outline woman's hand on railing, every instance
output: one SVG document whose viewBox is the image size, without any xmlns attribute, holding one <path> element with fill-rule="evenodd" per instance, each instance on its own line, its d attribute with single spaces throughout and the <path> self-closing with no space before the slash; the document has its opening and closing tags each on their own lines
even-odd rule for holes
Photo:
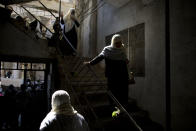
<svg viewBox="0 0 196 131">
<path fill-rule="evenodd" d="M 89 66 L 90 65 L 90 61 L 86 61 L 88 62 L 83 62 L 83 64 Z"/>
<path fill-rule="evenodd" d="M 70 15 L 70 17 L 73 21 L 77 21 L 77 19 L 74 15 Z"/>
</svg>

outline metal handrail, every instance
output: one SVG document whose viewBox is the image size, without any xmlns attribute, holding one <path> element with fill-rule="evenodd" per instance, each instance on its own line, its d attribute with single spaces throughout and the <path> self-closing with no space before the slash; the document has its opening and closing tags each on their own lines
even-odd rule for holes
<svg viewBox="0 0 196 131">
<path fill-rule="evenodd" d="M 134 125 L 138 130 L 138 131 L 142 131 L 141 127 L 137 124 L 137 123 L 132 117 L 121 104 L 115 97 L 112 93 L 111 91 L 107 91 L 107 93 L 112 99 L 119 108 L 127 115 L 129 119 Z M 87 70 L 87 72 L 91 71 L 92 73 L 99 82 L 101 83 L 101 80 L 100 79 L 94 71 L 91 66 L 87 65 L 87 66 L 89 70 Z M 79 70 L 79 74 L 83 69 L 86 69 L 83 67 L 87 67 L 85 65 Z M 91 108 L 91 110 L 94 115 L 94 110 L 93 112 Z M 103 87 L 106 89 L 106 88 L 104 85 Z M 81 84 L 77 85 L 80 86 L 80 85 Z M 86 101 L 88 101 L 87 98 Z M 82 58 L 81 59 L 83 62 Z M 96 116 L 95 118 L 97 118 Z"/>
<path fill-rule="evenodd" d="M 78 74 L 84 69 L 85 69 L 86 66 L 84 65 L 81 67 L 80 65 L 78 66 L 77 64 L 76 68 L 74 68 L 76 72 L 77 68 L 78 70 L 80 66 L 81 68 L 82 69 L 80 69 Z M 92 77 L 95 76 L 92 72 L 91 76 L 93 76 L 91 77 L 90 78 L 85 81 L 82 82 L 91 82 L 89 81 L 93 78 Z M 97 84 L 103 84 L 103 83 L 100 79 Z M 85 60 L 81 58 L 80 61 L 83 61 L 81 63 L 83 64 L 84 61 Z M 91 87 L 87 88 L 88 89 Z M 82 78 L 84 78 L 83 76 Z M 88 68 L 88 70 L 89 70 L 89 69 Z M 80 77 L 81 77 L 81 76 L 80 75 Z M 97 77 L 98 77 L 98 76 L 97 75 Z M 96 77 L 96 79 L 97 79 L 97 78 Z M 96 82 L 97 82 L 97 81 L 96 80 Z"/>
<path fill-rule="evenodd" d="M 11 10 L 15 12 L 14 13 L 21 17 L 23 17 L 21 15 L 17 13 L 14 9 Z"/>
<path fill-rule="evenodd" d="M 79 103 L 80 110 L 82 107 L 82 105 L 77 95 L 77 94 L 72 85 L 72 82 L 69 81 L 68 75 L 65 75 L 66 81 L 68 82 L 73 93 L 74 98 L 76 99 L 77 103 Z M 85 98 L 85 99 L 87 103 L 90 108 L 90 109 L 92 112 L 94 117 L 97 119 L 97 117 L 95 113 L 94 111 L 93 113 L 93 110 L 91 106 L 90 107 L 90 103 L 88 103 L 88 101 L 86 97 Z M 83 111 L 82 109 L 81 111 L 85 113 L 84 109 Z M 64 70 L 64 68 L 62 69 Z M 65 72 L 66 71 L 64 71 L 64 72 Z"/>
<path fill-rule="evenodd" d="M 77 96 L 76 92 L 73 87 L 72 82 L 69 81 L 68 75 L 64 75 L 66 76 L 66 79 L 69 83 L 74 96 L 79 104 L 79 105 L 81 108 L 81 104 L 78 97 Z M 99 119 L 98 118 L 92 107 L 89 102 L 86 96 L 84 96 L 85 100 L 86 101 L 88 106 L 90 109 L 92 113 L 95 118 L 95 119 Z M 80 70 L 79 69 L 78 73 L 82 72 L 82 70 L 87 66 L 82 66 Z M 85 73 L 86 74 L 91 70 L 86 70 Z M 70 60 L 73 61 L 76 59 L 77 60 L 78 59 L 76 56 L 75 59 Z M 80 60 L 78 61 L 81 61 L 82 57 L 79 58 Z M 63 62 L 66 64 L 68 63 L 65 63 L 66 61 Z M 77 86 L 80 87 L 80 84 Z M 80 78 L 79 82 L 81 80 Z M 68 61 L 67 62 L 70 64 Z"/>
<path fill-rule="evenodd" d="M 51 13 L 52 17 L 53 15 L 57 20 L 57 18 L 45 5 L 39 0 L 38 0 L 41 5 L 50 13 Z"/>
<path fill-rule="evenodd" d="M 107 93 L 112 99 L 119 108 L 127 115 L 129 119 L 134 125 L 138 130 L 139 131 L 143 131 L 139 125 L 137 123 L 132 117 L 121 104 L 115 97 L 112 93 L 111 91 L 107 91 Z M 90 65 L 87 65 L 88 69 L 90 69 L 86 71 L 89 72 L 89 70 L 91 71 L 97 80 L 101 83 L 101 80 L 100 79 L 91 67 Z M 91 107 L 90 108 L 92 112 L 95 117 L 96 118 L 97 118 L 96 114 L 94 112 Z M 84 68 L 85 66 L 86 68 L 85 64 L 79 71 L 79 74 Z M 89 104 L 87 98 L 86 100 L 89 106 L 90 102 Z M 80 57 L 80 60 L 83 61 L 82 57 Z M 77 99 L 77 95 L 75 93 L 75 95 Z M 103 87 L 106 89 L 106 88 L 104 85 Z M 73 91 L 72 85 L 71 86 L 71 87 Z M 81 84 L 77 85 L 80 86 L 80 85 Z M 76 93 L 75 92 L 75 91 L 72 92 Z"/>
<path fill-rule="evenodd" d="M 48 28 L 39 20 L 29 11 L 23 6 L 21 4 L 20 8 L 21 7 L 25 10 L 34 18 L 43 26 L 51 33 L 53 34 L 53 32 Z"/>
<path fill-rule="evenodd" d="M 111 91 L 107 91 L 107 93 L 112 99 L 119 108 L 124 112 L 125 112 L 125 113 L 128 117 L 130 120 L 138 130 L 138 131 L 142 131 L 141 127 L 137 124 L 137 123 L 126 110 L 121 104 L 115 97 L 112 93 Z M 100 79 L 94 71 L 91 66 L 87 66 L 89 70 L 87 70 L 87 72 L 91 71 L 92 73 L 99 82 L 101 83 L 101 80 Z M 87 67 L 85 65 L 79 70 L 79 74 L 83 69 L 86 69 L 83 67 Z M 84 61 L 82 59 L 81 57 L 81 61 Z M 80 82 L 79 85 L 77 86 L 80 86 Z M 104 88 L 106 89 L 105 85 Z M 92 112 L 94 113 L 93 110 Z"/>
<path fill-rule="evenodd" d="M 65 35 L 64 32 L 62 32 L 63 36 L 70 46 L 77 55 L 77 51 L 73 46 L 69 40 Z"/>
<path fill-rule="evenodd" d="M 14 13 L 22 18 L 24 18 L 13 9 L 10 10 L 14 11 Z M 28 34 L 29 33 L 23 32 L 26 34 L 30 37 L 32 36 Z M 29 24 L 29 22 L 27 20 L 26 22 Z"/>
<path fill-rule="evenodd" d="M 61 0 L 60 0 L 59 5 L 59 23 L 60 21 L 61 9 Z"/>
<path fill-rule="evenodd" d="M 93 108 L 89 102 L 85 93 L 84 92 L 84 97 L 87 103 L 90 108 L 91 112 L 92 112 L 94 117 L 95 117 L 96 121 L 98 118 L 98 117 L 94 111 Z"/>
<path fill-rule="evenodd" d="M 72 84 L 69 80 L 67 75 L 65 75 L 66 80 L 70 86 L 74 96 L 75 97 L 77 102 L 78 102 L 80 107 L 82 106 L 80 102 L 78 97 L 77 96 L 76 91 L 73 89 Z M 63 72 L 65 73 L 64 69 L 65 70 L 63 67 Z"/>
<path fill-rule="evenodd" d="M 138 130 L 139 131 L 143 131 L 139 125 L 137 123 L 132 117 L 120 103 L 115 97 L 112 93 L 111 91 L 107 91 L 107 94 L 112 98 L 116 105 L 118 105 L 122 111 L 124 111 L 127 116 L 128 116 L 130 120 Z M 90 65 L 87 66 L 89 69 L 94 75 L 97 79 L 97 80 L 101 81 L 100 80 L 99 78 L 91 67 Z M 105 86 L 104 88 L 106 88 Z"/>
<path fill-rule="evenodd" d="M 122 111 L 124 111 L 127 116 L 128 116 L 130 120 L 138 130 L 139 131 L 143 131 L 141 128 L 131 116 L 126 110 L 115 97 L 112 93 L 111 91 L 107 91 L 107 93 L 112 99 L 116 104 L 117 105 L 119 106 Z M 72 44 L 65 35 L 64 32 L 62 32 L 63 36 L 68 43 L 76 54 L 77 54 L 77 52 L 75 48 L 74 48 Z M 100 83 L 100 80 L 98 76 L 96 74 L 92 69 L 90 66 L 87 66 L 92 73 L 93 73 L 97 80 L 99 80 Z M 59 20 L 60 18 L 61 2 L 61 0 L 60 0 L 59 11 Z M 97 6 L 92 12 L 87 15 L 89 15 L 95 12 L 98 8 Z M 99 8 L 103 6 L 105 3 L 103 3 Z M 81 70 L 85 69 L 82 67 L 83 68 L 79 71 L 81 72 Z M 85 17 L 82 21 L 81 19 L 81 22 L 85 19 Z M 88 101 L 86 98 L 87 102 L 88 102 Z M 93 111 L 92 111 L 93 113 L 95 112 Z M 106 88 L 105 86 L 104 88 Z M 96 117 L 96 114 L 95 115 Z"/>
<path fill-rule="evenodd" d="M 131 116 L 127 111 L 120 103 L 114 96 L 111 91 L 107 91 L 107 93 L 114 101 L 122 110 L 123 111 L 124 111 L 129 118 L 130 120 L 138 130 L 139 131 L 143 131 L 139 125 L 137 123 Z"/>
</svg>

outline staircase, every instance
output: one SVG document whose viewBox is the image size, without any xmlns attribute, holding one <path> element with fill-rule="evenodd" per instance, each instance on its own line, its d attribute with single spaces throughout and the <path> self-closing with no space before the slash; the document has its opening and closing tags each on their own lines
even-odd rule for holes
<svg viewBox="0 0 196 131">
<path fill-rule="evenodd" d="M 163 131 L 162 126 L 155 122 L 150 119 L 148 112 L 143 110 L 137 106 L 137 101 L 129 97 L 129 103 L 125 110 L 121 105 L 115 98 L 111 93 L 111 92 L 107 90 L 107 83 L 106 79 L 104 75 L 104 70 L 97 65 L 93 66 L 87 66 L 83 64 L 84 61 L 88 61 L 91 59 L 89 58 L 74 56 L 63 56 L 56 52 L 55 56 L 58 62 L 58 70 L 60 78 L 60 89 L 64 89 L 68 91 L 71 97 L 72 103 L 75 109 L 83 115 L 88 122 L 90 127 L 92 131 L 115 131 L 119 130 L 142 131 L 140 130 L 147 131 Z M 117 106 L 121 111 L 120 115 L 116 117 L 112 117 L 112 113 L 115 109 Z M 30 33 L 25 31 L 25 27 L 21 27 L 20 23 L 15 25 L 23 30 L 28 34 Z M 111 104 L 111 100 L 114 102 Z"/>
<path fill-rule="evenodd" d="M 141 109 L 137 106 L 136 100 L 129 98 L 129 103 L 126 109 L 127 113 L 123 111 L 123 108 L 117 103 L 111 104 L 111 97 L 110 93 L 107 89 L 107 83 L 106 79 L 104 75 L 104 70 L 97 65 L 93 66 L 87 66 L 82 63 L 85 61 L 89 61 L 90 58 L 79 57 L 73 56 L 64 56 L 66 57 L 57 56 L 59 64 L 58 70 L 64 75 L 64 84 L 61 89 L 68 90 L 70 94 L 72 99 L 72 103 L 77 110 L 86 118 L 92 130 L 97 131 L 103 131 L 120 130 L 124 129 L 133 131 L 137 131 L 139 130 L 132 121 L 127 114 L 128 113 L 137 124 L 143 131 L 161 131 L 163 130 L 162 126 L 157 123 L 152 121 L 149 116 L 148 112 Z M 113 118 L 112 113 L 115 109 L 116 106 L 123 112 L 117 117 Z"/>
</svg>

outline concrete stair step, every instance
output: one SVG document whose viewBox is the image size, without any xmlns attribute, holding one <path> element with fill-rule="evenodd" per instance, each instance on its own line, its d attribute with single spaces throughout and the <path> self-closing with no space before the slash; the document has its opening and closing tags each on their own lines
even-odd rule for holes
<svg viewBox="0 0 196 131">
<path fill-rule="evenodd" d="M 128 116 L 127 116 L 123 114 L 122 114 L 117 117 L 113 117 L 111 116 L 99 118 L 98 120 L 92 122 L 90 125 L 92 124 L 93 127 L 99 129 L 104 129 L 104 131 L 114 131 L 112 130 L 117 131 L 121 130 L 132 131 L 138 131 L 137 129 L 131 121 Z"/>
<path fill-rule="evenodd" d="M 121 130 L 132 131 L 138 131 L 137 129 L 129 119 L 127 116 L 120 116 L 116 118 L 114 118 L 110 121 L 109 121 L 103 125 L 104 127 L 104 131 L 117 131 Z"/>
<path fill-rule="evenodd" d="M 115 106 L 109 105 L 101 105 L 103 106 L 98 106 L 93 108 L 99 119 L 100 118 L 105 118 L 112 117 L 112 113 L 115 109 Z"/>
<path fill-rule="evenodd" d="M 69 56 L 70 57 L 65 57 L 60 66 L 65 70 L 71 81 L 72 86 L 76 92 L 81 105 L 81 106 L 80 108 L 77 102 L 73 102 L 77 105 L 73 105 L 77 110 L 81 110 L 82 106 L 83 114 L 88 121 L 89 119 L 89 125 L 96 129 L 104 129 L 104 131 L 128 130 L 135 131 L 134 125 L 130 122 L 129 118 L 123 113 L 121 113 L 120 117 L 114 118 L 112 118 L 112 112 L 117 109 L 115 109 L 116 104 L 111 104 L 110 101 L 109 97 L 107 94 L 107 81 L 104 75 L 104 70 L 100 69 L 100 67 L 92 66 L 92 68 L 101 79 L 101 82 L 95 77 L 92 76 L 92 72 L 88 71 L 88 68 L 84 67 L 82 63 L 82 60 L 90 60 L 86 58 L 80 58 Z M 148 112 L 146 111 L 141 110 L 137 105 L 137 103 L 135 99 L 130 98 L 129 101 L 128 105 L 125 107 L 131 116 L 135 119 L 139 126 L 141 126 L 144 131 L 162 131 L 161 126 L 154 122 L 150 120 Z M 96 115 L 98 119 L 97 120 L 93 113 L 92 108 Z M 69 63 L 68 65 L 64 66 L 65 63 Z M 86 97 L 85 99 L 83 95 L 87 96 Z M 84 94 L 80 93 L 82 92 L 86 93 Z M 89 106 L 90 104 L 91 108 Z M 68 61 L 63 61 L 66 60 Z M 70 73 L 72 72 L 73 74 Z"/>
<path fill-rule="evenodd" d="M 107 90 L 101 90 L 103 91 L 89 92 L 85 93 L 87 98 L 89 101 L 89 103 L 93 106 L 91 107 L 96 107 L 105 106 L 106 104 L 106 106 L 110 105 L 109 97 L 107 93 Z"/>
</svg>

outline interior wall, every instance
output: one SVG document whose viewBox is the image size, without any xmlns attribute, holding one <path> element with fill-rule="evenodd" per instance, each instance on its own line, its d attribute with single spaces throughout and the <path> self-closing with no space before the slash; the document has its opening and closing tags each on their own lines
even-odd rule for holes
<svg viewBox="0 0 196 131">
<path fill-rule="evenodd" d="M 17 28 L 8 22 L 0 22 L 0 37 L 1 35 L 0 42 L 0 53 L 1 55 L 12 56 L 21 56 L 37 58 L 49 58 L 51 57 L 49 51 L 48 44 L 46 40 L 36 40 L 34 36 L 29 36 L 21 31 Z"/>
<path fill-rule="evenodd" d="M 48 46 L 48 42 L 45 40 L 37 40 L 34 38 L 34 35 L 29 36 L 23 32 L 21 31 L 13 25 L 11 24 L 7 21 L 3 21 L 4 17 L 3 19 L 0 19 L 0 58 L 3 59 L 9 59 L 13 60 L 13 59 L 17 60 L 17 58 L 20 62 L 19 58 L 23 59 L 26 61 L 37 61 L 42 60 L 46 61 L 51 61 L 52 64 L 50 65 L 52 66 L 53 63 L 58 63 L 50 60 L 53 60 L 53 56 L 51 56 L 50 48 Z M 50 98 L 50 90 L 55 88 L 56 83 L 54 78 L 57 78 L 56 74 L 52 74 L 52 73 L 56 73 L 54 71 L 49 73 L 51 74 L 45 77 L 46 82 L 45 84 L 47 85 L 48 101 Z M 2 15 L 1 13 L 3 12 L 0 12 L 1 16 Z M 51 75 L 51 79 L 50 77 Z"/>
<path fill-rule="evenodd" d="M 143 23 L 145 24 L 145 77 L 136 77 L 136 84 L 129 87 L 129 96 L 136 99 L 139 106 L 149 112 L 151 118 L 165 126 L 165 54 L 165 0 L 132 0 L 122 7 L 116 7 L 111 4 L 107 3 L 102 7 L 98 9 L 97 16 L 97 54 L 101 51 L 106 44 L 105 41 L 105 37 L 109 35 L 127 28 L 133 27 L 138 24 Z M 196 55 L 196 50 L 195 46 L 196 40 L 196 28 L 195 1 L 193 0 L 185 1 L 187 0 L 170 0 L 170 12 L 171 50 L 171 118 L 172 130 L 178 131 L 193 130 L 195 123 L 194 119 L 196 116 L 195 109 L 196 111 L 196 101 L 195 97 L 196 87 L 195 89 L 196 83 L 195 81 L 196 75 L 195 71 L 196 63 L 195 59 Z M 83 52 L 89 52 L 89 37 L 83 33 L 89 34 L 90 29 L 87 21 L 84 26 L 81 39 L 86 40 L 83 44 Z M 97 3 L 98 3 L 102 0 L 98 0 Z"/>
<path fill-rule="evenodd" d="M 97 27 L 98 25 L 97 32 L 97 48 L 99 53 L 106 44 L 105 41 L 105 37 L 109 35 L 127 28 L 132 27 L 138 24 L 144 23 L 145 25 L 145 77 L 136 77 L 136 84 L 129 87 L 129 96 L 136 99 L 139 106 L 143 109 L 148 111 L 152 120 L 156 121 L 165 126 L 165 29 L 164 0 L 155 0 L 147 3 L 140 0 L 132 0 L 127 4 L 119 8 L 117 8 L 107 3 L 103 7 L 98 10 Z"/>
<path fill-rule="evenodd" d="M 171 47 L 171 103 L 171 107 L 172 129 L 175 131 L 182 131 L 195 130 L 196 104 L 196 94 L 195 96 L 196 88 L 196 80 L 195 82 L 196 75 L 195 71 L 196 63 L 196 29 L 196 13 L 195 15 L 196 10 L 195 6 L 196 4 L 195 0 L 188 0 L 190 1 L 182 0 L 170 0 L 170 8 L 171 16 L 170 14 L 171 28 Z"/>
<path fill-rule="evenodd" d="M 83 0 L 85 1 L 80 1 L 76 3 L 76 8 L 78 12 L 79 16 L 80 23 L 80 27 L 78 31 L 79 36 L 78 47 L 78 51 L 81 56 L 90 57 L 95 56 L 97 51 L 97 15 L 96 10 L 93 10 L 96 8 L 97 0 Z"/>
</svg>

